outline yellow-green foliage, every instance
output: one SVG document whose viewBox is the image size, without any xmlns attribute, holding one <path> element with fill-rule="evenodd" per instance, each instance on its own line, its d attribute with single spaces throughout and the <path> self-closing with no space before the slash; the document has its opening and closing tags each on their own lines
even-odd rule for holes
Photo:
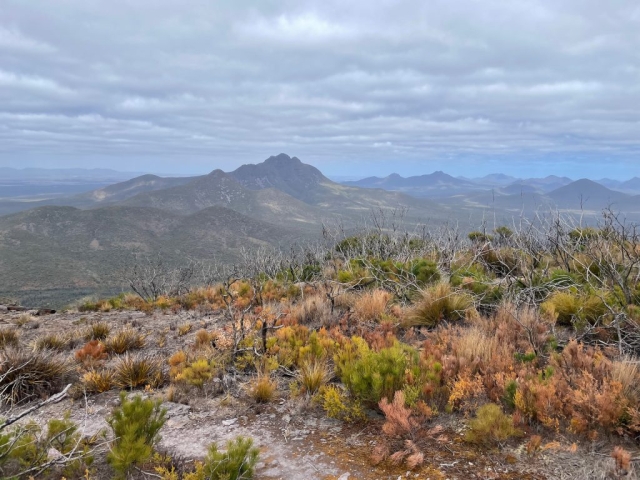
<svg viewBox="0 0 640 480">
<path fill-rule="evenodd" d="M 483 444 L 493 444 L 502 442 L 514 436 L 519 435 L 519 431 L 514 427 L 512 417 L 505 414 L 497 404 L 489 403 L 478 408 L 475 418 L 469 422 L 469 429 L 465 435 L 465 440 L 472 443 Z"/>
<path fill-rule="evenodd" d="M 129 471 L 133 466 L 143 463 L 151 457 L 154 445 L 160 440 L 159 432 L 165 422 L 166 410 L 161 407 L 161 401 L 155 401 L 138 396 L 128 399 L 123 391 L 120 396 L 120 406 L 115 408 L 107 421 L 113 431 L 114 439 L 107 457 L 109 463 L 115 471 L 115 478 L 122 479 L 126 478 Z"/>
<path fill-rule="evenodd" d="M 268 353 L 276 357 L 279 364 L 286 367 L 297 366 L 310 359 L 321 359 L 330 356 L 335 346 L 335 341 L 331 338 L 326 330 L 322 329 L 309 333 L 309 329 L 304 326 L 294 324 L 290 326 L 286 326 L 276 331 L 275 336 L 270 338 L 267 343 Z"/>
<path fill-rule="evenodd" d="M 562 325 L 572 325 L 576 323 L 589 322 L 594 322 L 609 312 L 606 303 L 599 296 L 592 294 L 580 294 L 574 291 L 557 291 L 550 296 L 541 306 L 542 312 Z"/>
<path fill-rule="evenodd" d="M 205 383 L 212 379 L 217 370 L 216 368 L 215 361 L 204 358 L 201 358 L 194 361 L 186 363 L 175 376 L 174 378 L 176 382 L 183 382 L 189 385 L 195 386 L 199 388 L 204 388 Z"/>
<path fill-rule="evenodd" d="M 433 327 L 437 325 L 443 320 L 452 321 L 459 320 L 465 317 L 466 312 L 473 307 L 473 302 L 471 297 L 468 293 L 460 291 L 453 291 L 451 287 L 448 283 L 441 283 L 421 292 L 420 296 L 415 302 L 406 320 L 408 325 Z"/>
<path fill-rule="evenodd" d="M 6 328 L 4 329 L 0 329 L 0 348 L 14 347 L 18 345 L 19 341 L 19 338 L 17 330 L 13 328 Z"/>
<path fill-rule="evenodd" d="M 187 334 L 192 331 L 193 325 L 188 322 L 186 323 L 178 326 L 178 336 L 183 336 Z"/>
<path fill-rule="evenodd" d="M 114 366 L 113 382 L 115 386 L 122 389 L 131 388 L 131 389 L 148 385 L 155 388 L 161 386 L 164 382 L 164 376 L 162 370 L 162 361 L 158 358 L 139 355 L 131 355 L 127 353 L 123 356 L 119 357 Z"/>
<path fill-rule="evenodd" d="M 392 399 L 396 391 L 403 389 L 409 372 L 414 376 L 419 376 L 418 362 L 419 358 L 418 351 L 409 346 L 396 342 L 393 346 L 376 351 L 371 350 L 364 339 L 358 337 L 354 337 L 335 354 L 336 372 L 343 383 L 354 398 L 373 407 L 377 406 L 382 398 Z"/>
<path fill-rule="evenodd" d="M 215 444 L 210 445 L 205 461 L 196 463 L 195 471 L 184 475 L 183 480 L 249 480 L 253 478 L 255 466 L 258 460 L 259 454 L 259 449 L 253 447 L 253 440 L 250 438 L 238 437 L 234 440 L 227 441 L 226 451 L 220 452 Z"/>
<path fill-rule="evenodd" d="M 366 416 L 361 404 L 358 400 L 350 397 L 341 389 L 334 385 L 329 385 L 322 387 L 319 391 L 320 401 L 328 417 L 337 419 L 348 422 L 353 422 L 363 420 Z"/>
<path fill-rule="evenodd" d="M 131 328 L 125 328 L 116 333 L 104 342 L 107 352 L 118 354 L 122 354 L 130 350 L 140 349 L 144 347 L 145 343 L 145 336 L 142 334 Z"/>
</svg>

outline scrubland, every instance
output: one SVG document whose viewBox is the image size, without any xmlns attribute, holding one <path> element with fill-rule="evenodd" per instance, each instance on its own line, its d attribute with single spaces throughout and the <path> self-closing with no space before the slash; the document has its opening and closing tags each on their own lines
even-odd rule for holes
<svg viewBox="0 0 640 480">
<path fill-rule="evenodd" d="M 261 251 L 202 280 L 201 284 L 180 285 L 180 275 L 139 270 L 129 284 L 136 293 L 78 303 L 73 311 L 39 318 L 17 313 L 3 313 L 0 334 L 0 390 L 5 421 L 0 427 L 0 467 L 5 477 L 214 479 L 299 478 L 634 478 L 640 432 L 640 233 L 609 211 L 598 227 L 583 228 L 559 217 L 462 235 L 454 229 L 408 234 L 383 225 L 355 235 L 328 231 L 325 244 L 283 252 Z M 63 390 L 67 397 L 38 406 Z"/>
</svg>

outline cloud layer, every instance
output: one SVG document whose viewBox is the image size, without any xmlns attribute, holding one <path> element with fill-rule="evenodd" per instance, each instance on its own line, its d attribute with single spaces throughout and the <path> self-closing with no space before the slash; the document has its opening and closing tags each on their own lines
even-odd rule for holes
<svg viewBox="0 0 640 480">
<path fill-rule="evenodd" d="M 439 167 L 460 175 L 492 170 L 550 169 L 561 174 L 580 165 L 597 176 L 599 163 L 606 165 L 601 176 L 632 176 L 640 173 L 640 6 L 637 1 L 553 0 L 459 0 L 355 2 L 159 0 L 145 2 L 68 0 L 57 2 L 6 0 L 0 18 L 0 165 L 110 166 L 114 168 L 199 171 L 254 162 L 283 151 L 335 173 L 427 173 Z"/>
</svg>

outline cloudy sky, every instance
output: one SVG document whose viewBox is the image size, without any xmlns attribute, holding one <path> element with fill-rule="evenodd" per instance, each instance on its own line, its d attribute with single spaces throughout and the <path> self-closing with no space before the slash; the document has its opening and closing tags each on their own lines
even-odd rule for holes
<svg viewBox="0 0 640 480">
<path fill-rule="evenodd" d="M 622 178 L 640 175 L 640 3 L 636 0 L 439 0 L 373 1 L 119 0 L 3 0 L 0 9 L 0 166 L 99 167 L 142 171 L 195 173 L 260 161 L 283 151 L 334 175 L 417 174 L 441 170 L 458 175 L 474 176 L 498 171 L 527 176 L 546 174 Z"/>
</svg>

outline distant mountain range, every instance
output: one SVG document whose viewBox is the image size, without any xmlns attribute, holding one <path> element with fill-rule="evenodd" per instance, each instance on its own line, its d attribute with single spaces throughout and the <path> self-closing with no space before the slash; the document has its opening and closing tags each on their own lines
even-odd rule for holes
<svg viewBox="0 0 640 480">
<path fill-rule="evenodd" d="M 215 170 L 206 175 L 179 178 L 144 175 L 75 195 L 39 201 L 2 201 L 0 211 L 11 213 L 0 217 L 0 293 L 44 289 L 93 289 L 116 286 L 122 283 L 121 270 L 134 255 L 160 253 L 170 262 L 179 263 L 186 258 L 215 259 L 224 263 L 238 260 L 243 248 L 261 245 L 285 246 L 320 238 L 324 226 L 331 224 L 347 229 L 366 224 L 374 211 L 402 211 L 405 225 L 452 223 L 472 228 L 478 225 L 489 211 L 498 223 L 511 223 L 514 217 L 551 209 L 583 213 L 586 218 L 595 218 L 603 208 L 610 206 L 640 220 L 640 196 L 622 192 L 585 179 L 575 181 L 562 177 L 520 179 L 498 174 L 472 179 L 456 178 L 441 172 L 406 178 L 396 174 L 383 178 L 371 177 L 355 182 L 335 183 L 316 168 L 286 154 L 279 154 L 257 164 L 244 165 L 231 172 Z M 622 183 L 630 189 L 640 182 L 638 178 Z"/>
</svg>

